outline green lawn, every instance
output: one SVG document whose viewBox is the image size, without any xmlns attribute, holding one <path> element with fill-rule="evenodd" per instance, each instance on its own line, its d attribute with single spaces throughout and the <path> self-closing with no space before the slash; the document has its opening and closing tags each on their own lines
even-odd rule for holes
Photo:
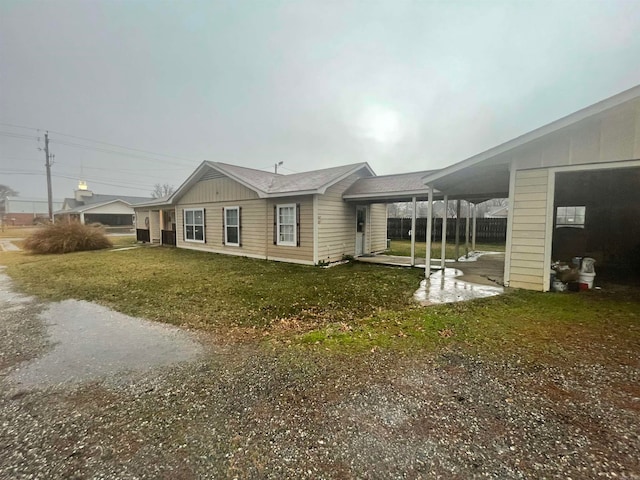
<svg viewBox="0 0 640 480">
<path fill-rule="evenodd" d="M 41 256 L 16 253 L 7 270 L 18 286 L 45 299 L 54 300 L 73 298 L 95 301 L 126 313 L 170 323 L 207 328 L 234 326 L 263 328 L 267 326 L 309 328 L 314 325 L 338 321 L 348 322 L 372 315 L 382 309 L 402 309 L 408 307 L 421 279 L 422 271 L 354 263 L 327 268 L 288 264 L 164 247 L 144 247 L 125 251 L 105 251 Z"/>
<path fill-rule="evenodd" d="M 498 353 L 515 352 L 523 357 L 549 355 L 560 361 L 578 353 L 583 361 L 596 360 L 604 355 L 603 344 L 611 347 L 606 355 L 619 362 L 640 351 L 640 294 L 631 287 L 613 287 L 597 291 L 557 294 L 516 291 L 497 297 L 434 307 L 420 307 L 412 302 L 412 295 L 422 277 L 421 270 L 355 263 L 328 268 L 295 265 L 163 247 L 142 247 L 123 251 L 104 251 L 40 256 L 21 253 L 0 253 L 0 261 L 20 289 L 48 300 L 81 299 L 98 302 L 125 313 L 170 323 L 215 331 L 232 339 L 272 338 L 271 343 L 334 351 L 369 351 L 379 349 L 426 351 L 454 347 Z"/>
<path fill-rule="evenodd" d="M 411 240 L 391 240 L 390 250 L 384 252 L 390 255 L 407 256 L 411 255 Z M 504 244 L 478 244 L 476 246 L 476 250 L 485 251 L 497 251 L 502 252 L 506 249 Z M 425 242 L 416 242 L 416 256 L 425 258 L 426 253 L 426 246 Z M 432 258 L 440 258 L 441 254 L 441 242 L 434 242 L 432 245 Z M 455 259 L 455 247 L 452 243 L 447 243 L 446 248 L 446 258 L 451 259 Z M 460 254 L 461 256 L 465 254 L 465 246 L 463 241 L 460 245 Z"/>
</svg>

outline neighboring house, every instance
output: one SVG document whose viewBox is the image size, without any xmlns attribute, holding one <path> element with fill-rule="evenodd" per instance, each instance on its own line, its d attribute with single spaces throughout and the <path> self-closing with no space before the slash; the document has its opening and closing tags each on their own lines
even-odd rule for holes
<svg viewBox="0 0 640 480">
<path fill-rule="evenodd" d="M 508 221 L 504 281 L 508 286 L 545 291 L 549 290 L 551 264 L 553 260 L 568 260 L 575 256 L 596 258 L 596 271 L 605 273 L 627 268 L 634 251 L 640 251 L 640 85 L 630 89 L 426 177 L 425 183 L 452 198 L 509 198 Z"/>
<path fill-rule="evenodd" d="M 283 175 L 217 162 L 204 161 L 171 197 L 135 206 L 137 234 L 139 240 L 219 253 L 306 264 L 318 264 L 338 261 L 347 256 L 358 256 L 386 250 L 386 206 L 399 188 L 401 200 L 424 194 L 426 190 L 420 179 L 425 172 L 382 177 L 377 177 L 366 162 L 295 174 Z M 409 194 L 411 186 L 415 186 L 415 193 Z"/>
<path fill-rule="evenodd" d="M 141 203 L 151 201 L 149 197 L 95 194 L 87 188 L 86 183 L 81 181 L 78 188 L 74 193 L 74 197 L 64 199 L 61 209 L 54 213 L 54 219 L 78 220 L 83 224 L 98 223 L 112 227 L 134 227 L 134 206 Z"/>
<path fill-rule="evenodd" d="M 48 203 L 48 199 L 15 197 L 8 197 L 4 200 L 3 217 L 2 221 L 7 225 L 18 226 L 25 226 L 47 221 L 49 217 Z M 61 200 L 53 200 L 52 205 L 54 211 L 60 209 L 63 203 Z"/>
</svg>

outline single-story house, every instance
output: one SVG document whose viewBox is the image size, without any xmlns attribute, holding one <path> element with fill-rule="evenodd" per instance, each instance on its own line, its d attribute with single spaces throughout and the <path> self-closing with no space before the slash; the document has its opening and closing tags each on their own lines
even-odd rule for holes
<svg viewBox="0 0 640 480">
<path fill-rule="evenodd" d="M 151 201 L 150 197 L 95 194 L 90 190 L 88 190 L 85 182 L 81 181 L 77 190 L 75 190 L 73 198 L 65 198 L 60 209 L 54 213 L 54 218 L 58 220 L 62 219 L 78 221 L 83 224 L 98 223 L 111 227 L 134 227 L 134 206 L 141 203 Z"/>
<path fill-rule="evenodd" d="M 426 273 L 432 270 L 431 246 L 435 200 L 443 200 L 445 211 L 449 200 L 465 200 L 476 204 L 492 198 L 508 198 L 504 283 L 508 286 L 543 291 L 549 290 L 552 261 L 588 256 L 595 258 L 600 271 L 624 267 L 625 262 L 640 255 L 640 85 L 444 169 L 377 177 L 366 162 L 291 175 L 282 175 L 216 162 L 204 161 L 179 189 L 170 197 L 136 206 L 136 230 L 140 240 L 228 254 L 310 264 L 338 261 L 345 256 L 358 256 L 383 251 L 386 245 L 386 203 L 413 201 L 428 201 Z M 446 215 L 443 219 L 442 240 L 446 244 Z M 414 236 L 412 240 L 412 265 L 415 258 Z M 444 268 L 445 258 L 440 258 L 439 267 Z M 411 227 L 415 232 L 415 212 Z"/>
<path fill-rule="evenodd" d="M 218 162 L 204 161 L 171 197 L 135 206 L 138 240 L 220 253 L 314 265 L 338 261 L 347 256 L 358 256 L 386 250 L 387 205 L 397 192 L 399 199 L 411 199 L 412 195 L 426 195 L 427 190 L 421 179 L 427 172 L 377 177 L 366 162 L 294 174 L 283 175 Z"/>
<path fill-rule="evenodd" d="M 465 160 L 427 176 L 423 180 L 432 190 L 450 198 L 509 198 L 504 280 L 507 286 L 546 291 L 550 289 L 551 261 L 589 256 L 597 260 L 596 271 L 620 271 L 640 255 L 640 89 L 639 85 Z"/>
<path fill-rule="evenodd" d="M 48 199 L 19 197 L 7 197 L 4 201 L 2 222 L 7 225 L 18 226 L 25 226 L 32 225 L 36 223 L 48 221 L 49 216 L 48 203 Z M 63 206 L 63 201 L 53 199 L 52 206 L 54 211 L 59 209 Z"/>
</svg>

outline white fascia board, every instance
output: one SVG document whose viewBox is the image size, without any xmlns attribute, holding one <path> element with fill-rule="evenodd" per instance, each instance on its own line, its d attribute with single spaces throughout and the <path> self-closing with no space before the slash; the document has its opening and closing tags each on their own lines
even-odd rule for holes
<svg viewBox="0 0 640 480">
<path fill-rule="evenodd" d="M 77 207 L 73 209 L 64 211 L 64 212 L 69 213 L 81 213 L 100 207 L 108 205 L 115 203 L 122 203 L 132 208 L 132 204 L 120 199 L 117 199 L 109 201 L 100 203 L 95 203 L 87 205 Z"/>
<path fill-rule="evenodd" d="M 347 200 L 352 199 L 356 200 L 359 199 L 376 198 L 393 197 L 409 196 L 407 197 L 417 196 L 428 195 L 429 189 L 425 189 L 423 190 L 401 191 L 377 193 L 357 194 L 343 195 L 343 199 Z M 436 189 L 433 193 L 440 193 Z"/>
</svg>

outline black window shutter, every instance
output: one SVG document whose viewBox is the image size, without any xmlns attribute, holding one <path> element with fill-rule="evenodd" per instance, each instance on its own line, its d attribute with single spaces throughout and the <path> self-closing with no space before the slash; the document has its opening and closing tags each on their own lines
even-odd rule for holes
<svg viewBox="0 0 640 480">
<path fill-rule="evenodd" d="M 203 215 L 203 242 L 206 243 L 206 209 L 204 208 L 202 209 Z"/>
<path fill-rule="evenodd" d="M 222 208 L 222 245 L 225 245 L 225 223 L 225 210 L 223 206 Z"/>
<path fill-rule="evenodd" d="M 274 205 L 273 222 L 273 244 L 277 246 L 277 207 L 278 206 Z"/>
<path fill-rule="evenodd" d="M 185 235 L 186 229 L 186 211 L 184 210 L 182 211 L 183 217 L 183 226 L 182 231 L 183 241 L 186 241 L 186 233 Z"/>
<path fill-rule="evenodd" d="M 239 247 L 242 247 L 242 237 L 241 233 L 242 227 L 242 207 L 238 207 L 238 239 Z"/>
<path fill-rule="evenodd" d="M 300 246 L 300 203 L 296 204 L 296 242 L 298 247 Z"/>
</svg>

